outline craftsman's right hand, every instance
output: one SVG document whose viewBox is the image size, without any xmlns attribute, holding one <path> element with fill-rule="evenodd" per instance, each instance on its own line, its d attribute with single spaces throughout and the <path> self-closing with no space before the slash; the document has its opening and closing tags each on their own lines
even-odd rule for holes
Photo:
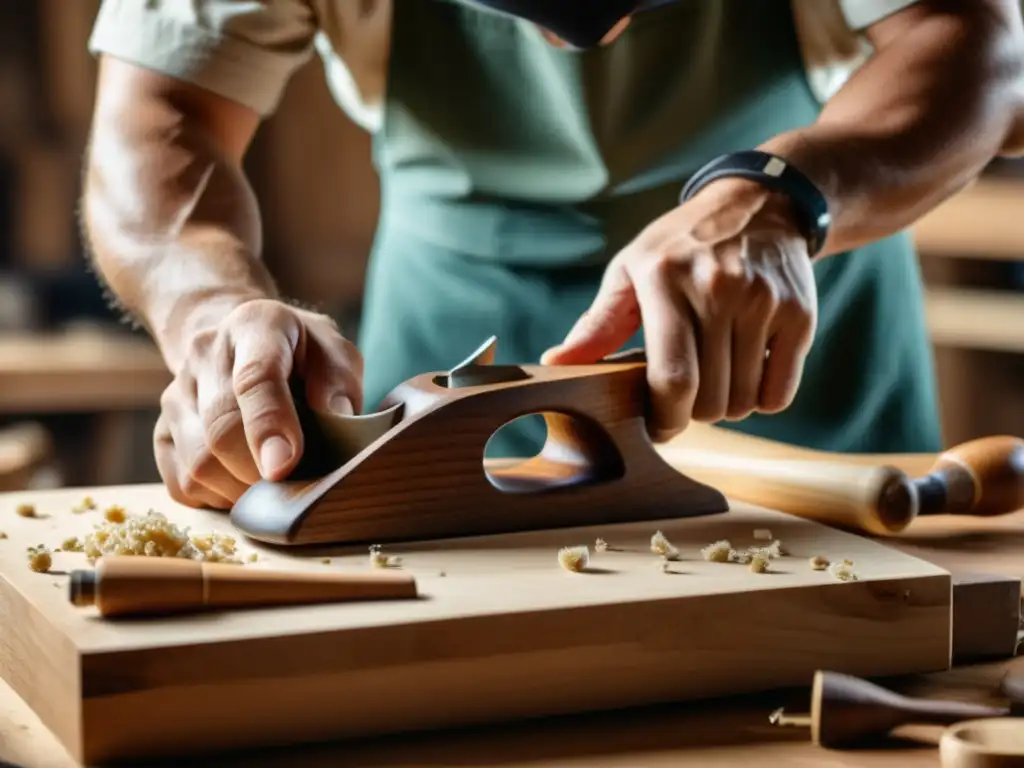
<svg viewBox="0 0 1024 768">
<path fill-rule="evenodd" d="M 159 473 L 174 500 L 193 507 L 229 508 L 258 479 L 283 480 L 295 467 L 303 452 L 303 437 L 288 384 L 293 371 L 304 381 L 308 405 L 319 414 L 348 415 L 361 411 L 363 360 L 354 344 L 342 337 L 332 319 L 276 301 L 259 299 L 243 303 L 216 325 L 193 336 L 186 360 L 161 398 L 161 413 L 154 432 L 154 450 Z"/>
</svg>

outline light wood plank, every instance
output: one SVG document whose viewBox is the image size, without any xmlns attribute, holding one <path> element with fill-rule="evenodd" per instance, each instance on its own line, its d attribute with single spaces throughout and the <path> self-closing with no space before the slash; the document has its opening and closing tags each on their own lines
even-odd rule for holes
<svg viewBox="0 0 1024 768">
<path fill-rule="evenodd" d="M 1024 353 L 1024 294 L 983 290 L 939 288 L 929 288 L 926 295 L 926 309 L 929 328 L 935 345 L 1007 352 Z"/>
<path fill-rule="evenodd" d="M 923 257 L 960 257 L 989 260 L 1024 260 L 1024 179 L 1003 179 L 985 178 L 946 201 L 917 222 L 913 229 L 916 246 Z"/>
<path fill-rule="evenodd" d="M 50 334 L 0 334 L 0 413 L 42 412 L 83 412 L 157 407 L 161 393 L 170 381 L 170 374 L 158 350 L 146 339 L 107 332 L 89 330 Z"/>
<path fill-rule="evenodd" d="M 424 601 L 280 609 L 140 622 L 104 623 L 67 602 L 64 576 L 29 571 L 24 547 L 87 532 L 98 513 L 72 514 L 79 490 L 0 496 L 0 513 L 11 539 L 0 541 L 0 599 L 17 622 L 0 625 L 0 665 L 3 675 L 80 759 L 165 752 L 172 746 L 196 750 L 296 742 L 409 728 L 429 728 L 662 701 L 677 701 L 806 684 L 815 668 L 828 667 L 866 676 L 946 669 L 951 653 L 951 577 L 947 571 L 878 543 L 789 516 L 738 504 L 727 514 L 662 522 L 535 532 L 392 547 L 419 580 Z M 793 554 L 776 563 L 777 574 L 754 574 L 741 565 L 704 562 L 698 548 L 723 537 L 746 547 L 755 528 L 770 528 Z M 178 507 L 156 486 L 96 489 L 91 494 L 100 506 L 121 502 L 133 510 L 160 509 L 197 531 L 231 531 L 225 515 Z M 238 567 L 369 568 L 365 550 L 273 551 L 260 547 L 260 564 Z M 595 565 L 608 573 L 572 574 L 558 568 L 558 547 L 593 543 L 598 535 L 626 551 L 596 554 Z M 683 550 L 676 574 L 663 574 L 649 548 L 650 536 L 658 526 Z M 843 583 L 808 567 L 813 554 L 854 560 L 860 581 Z M 46 518 L 28 519 L 12 515 L 11 505 L 31 499 Z M 53 568 L 63 571 L 83 564 L 81 554 L 59 553 Z M 336 557 L 328 567 L 319 560 L 327 553 Z"/>
</svg>

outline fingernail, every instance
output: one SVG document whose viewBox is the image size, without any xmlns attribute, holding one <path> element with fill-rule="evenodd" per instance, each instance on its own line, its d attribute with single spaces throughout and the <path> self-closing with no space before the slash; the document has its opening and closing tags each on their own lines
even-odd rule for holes
<svg viewBox="0 0 1024 768">
<path fill-rule="evenodd" d="M 684 431 L 684 427 L 671 428 L 655 427 L 649 433 L 652 442 L 659 444 L 667 442 Z"/>
<path fill-rule="evenodd" d="M 354 414 L 354 409 L 351 400 L 347 397 L 343 395 L 336 395 L 329 401 L 329 408 L 334 415 L 346 416 Z"/>
<path fill-rule="evenodd" d="M 261 474 L 265 477 L 277 474 L 285 466 L 292 456 L 292 448 L 288 441 L 280 436 L 274 435 L 265 440 L 260 449 Z"/>
</svg>

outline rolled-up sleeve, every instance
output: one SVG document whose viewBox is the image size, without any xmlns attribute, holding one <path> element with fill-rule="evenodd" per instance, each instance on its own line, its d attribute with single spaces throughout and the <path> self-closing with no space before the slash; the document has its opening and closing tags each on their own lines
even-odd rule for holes
<svg viewBox="0 0 1024 768">
<path fill-rule="evenodd" d="M 860 31 L 872 25 L 888 16 L 914 4 L 920 0 L 838 0 L 848 26 L 853 30 Z"/>
<path fill-rule="evenodd" d="M 88 45 L 92 55 L 103 53 L 199 86 L 249 107 L 265 117 L 277 107 L 290 76 L 312 56 L 317 26 L 315 14 L 308 0 L 103 0 Z"/>
</svg>

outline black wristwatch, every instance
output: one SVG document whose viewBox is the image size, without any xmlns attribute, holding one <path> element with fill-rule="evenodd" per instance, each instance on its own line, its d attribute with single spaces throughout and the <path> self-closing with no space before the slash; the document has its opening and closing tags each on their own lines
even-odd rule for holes
<svg viewBox="0 0 1024 768">
<path fill-rule="evenodd" d="M 680 195 L 680 203 L 685 202 L 710 182 L 725 177 L 739 177 L 752 180 L 788 196 L 791 201 L 802 230 L 808 241 L 811 257 L 818 253 L 826 240 L 831 221 L 826 198 L 809 178 L 781 157 L 757 150 L 746 150 L 720 156 L 696 171 L 685 185 Z"/>
</svg>

